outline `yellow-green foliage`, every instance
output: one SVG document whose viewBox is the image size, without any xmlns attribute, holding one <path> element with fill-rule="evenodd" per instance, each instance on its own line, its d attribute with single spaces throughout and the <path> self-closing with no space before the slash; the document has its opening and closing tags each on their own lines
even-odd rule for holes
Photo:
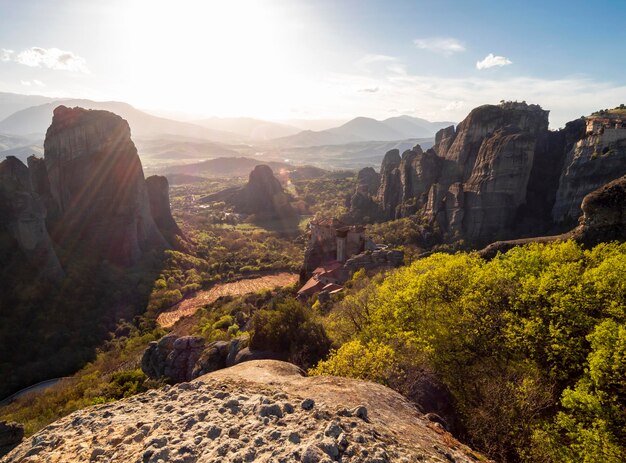
<svg viewBox="0 0 626 463">
<path fill-rule="evenodd" d="M 626 244 L 602 244 L 591 250 L 584 250 L 572 241 L 546 245 L 534 244 L 514 249 L 487 262 L 474 253 L 436 254 L 396 271 L 383 280 L 358 287 L 334 307 L 328 320 L 330 333 L 343 345 L 310 372 L 314 374 L 336 374 L 376 380 L 401 390 L 405 387 L 402 378 L 421 364 L 433 369 L 453 392 L 458 410 L 472 442 L 500 461 L 626 461 L 626 358 Z"/>
<path fill-rule="evenodd" d="M 318 375 L 346 376 L 347 371 L 349 376 L 354 378 L 375 381 L 383 384 L 387 384 L 388 379 L 393 376 L 393 366 L 397 363 L 395 359 L 395 352 L 389 345 L 374 341 L 364 345 L 360 340 L 357 339 L 343 344 L 338 351 L 333 351 L 331 354 L 333 361 L 321 362 L 314 368 L 309 370 L 309 374 Z"/>
</svg>

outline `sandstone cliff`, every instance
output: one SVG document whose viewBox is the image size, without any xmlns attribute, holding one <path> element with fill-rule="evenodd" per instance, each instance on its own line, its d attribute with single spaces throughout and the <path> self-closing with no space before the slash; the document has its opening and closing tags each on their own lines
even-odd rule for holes
<svg viewBox="0 0 626 463">
<path fill-rule="evenodd" d="M 600 134 L 589 135 L 578 141 L 575 145 L 567 154 L 563 171 L 560 177 L 558 189 L 552 215 L 555 222 L 575 222 L 581 214 L 580 206 L 583 199 L 587 194 L 608 182 L 626 174 L 626 129 L 610 129 Z"/>
<path fill-rule="evenodd" d="M 287 229 L 297 225 L 298 215 L 289 202 L 289 197 L 269 166 L 265 165 L 257 165 L 250 174 L 248 183 L 242 187 L 230 188 L 203 198 L 199 201 L 206 202 L 223 201 L 232 206 L 234 211 L 251 217 L 253 221 L 260 222 L 276 221 Z"/>
<path fill-rule="evenodd" d="M 63 278 L 64 274 L 56 254 L 46 226 L 46 209 L 42 199 L 33 189 L 28 168 L 17 158 L 10 156 L 0 163 L 0 234 L 8 234 L 15 242 L 26 258 L 42 277 L 57 282 Z M 13 254 L 10 243 L 6 243 L 8 248 L 7 252 Z"/>
<path fill-rule="evenodd" d="M 170 245 L 174 245 L 176 241 L 176 236 L 182 236 L 182 232 L 172 216 L 171 212 L 169 196 L 169 184 L 167 178 L 163 176 L 154 175 L 147 178 L 146 181 L 151 213 L 156 224 L 162 235 L 166 238 Z"/>
<path fill-rule="evenodd" d="M 29 462 L 43 461 L 54 463 L 73 461 L 107 462 L 120 461 L 155 463 L 161 461 L 199 462 L 244 461 L 275 462 L 301 461 L 307 463 L 339 461 L 373 463 L 422 461 L 467 463 L 486 459 L 457 441 L 436 422 L 431 421 L 400 395 L 383 386 L 369 382 L 335 377 L 305 377 L 295 365 L 273 361 L 252 361 L 206 375 L 192 382 L 152 391 L 130 398 L 81 410 L 48 426 L 12 451 L 2 462 L 16 461 Z"/>
<path fill-rule="evenodd" d="M 149 199 L 140 159 L 131 138 L 128 123 L 120 117 L 110 112 L 60 106 L 54 110 L 52 123 L 47 132 L 44 144 L 44 156 L 51 192 L 59 211 L 59 219 L 54 228 L 55 239 L 66 244 L 74 242 L 99 254 L 104 258 L 122 265 L 133 265 L 147 249 L 165 247 L 166 243 L 151 214 Z"/>
<path fill-rule="evenodd" d="M 499 252 L 503 253 L 517 246 L 533 243 L 548 243 L 556 241 L 574 240 L 588 247 L 594 246 L 602 242 L 626 240 L 626 175 L 609 183 L 586 195 L 582 202 L 581 209 L 582 214 L 579 220 L 579 225 L 568 232 L 557 235 L 535 237 L 523 239 L 494 242 L 479 252 L 483 258 L 492 258 Z"/>
<path fill-rule="evenodd" d="M 461 239 L 480 244 L 502 237 L 542 233 L 552 226 L 551 211 L 556 195 L 556 186 L 566 152 L 584 135 L 584 124 L 575 121 L 556 133 L 548 131 L 548 112 L 535 105 L 520 103 L 504 103 L 496 106 L 487 105 L 476 108 L 456 128 L 450 127 L 438 131 L 434 147 L 425 152 L 418 146 L 400 156 L 397 151 L 387 153 L 381 166 L 381 184 L 377 193 L 368 196 L 360 186 L 352 199 L 350 217 L 357 221 L 367 213 L 376 220 L 389 220 L 416 214 L 437 225 L 445 239 L 452 240 Z M 580 202 L 583 197 L 570 199 L 570 203 Z"/>
</svg>

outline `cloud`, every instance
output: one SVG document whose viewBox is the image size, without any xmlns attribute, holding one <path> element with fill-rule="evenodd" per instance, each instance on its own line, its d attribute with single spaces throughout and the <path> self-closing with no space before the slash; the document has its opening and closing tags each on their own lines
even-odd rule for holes
<svg viewBox="0 0 626 463">
<path fill-rule="evenodd" d="M 357 61 L 356 65 L 363 67 L 371 64 L 395 62 L 397 58 L 388 55 L 376 54 L 367 54 Z"/>
<path fill-rule="evenodd" d="M 364 88 L 357 90 L 360 92 L 371 93 L 375 93 L 379 91 L 379 87 L 372 87 L 368 88 Z"/>
<path fill-rule="evenodd" d="M 76 55 L 70 51 L 64 51 L 57 48 L 51 48 L 47 49 L 38 47 L 32 47 L 21 52 L 15 57 L 15 61 L 21 64 L 32 67 L 46 67 L 55 70 L 65 70 L 75 72 L 89 73 L 85 60 L 81 57 Z"/>
<path fill-rule="evenodd" d="M 5 62 L 11 61 L 12 54 L 15 52 L 12 50 L 1 48 L 0 49 L 0 61 Z"/>
<path fill-rule="evenodd" d="M 491 53 L 486 56 L 483 60 L 476 63 L 476 69 L 481 70 L 486 69 L 494 67 L 499 67 L 506 66 L 512 64 L 512 61 L 507 58 L 503 56 L 495 56 Z"/>
<path fill-rule="evenodd" d="M 388 71 L 383 74 L 361 73 L 331 73 L 325 75 L 323 89 L 318 81 L 309 81 L 310 89 L 306 93 L 309 97 L 300 105 L 307 106 L 316 117 L 352 117 L 357 114 L 378 118 L 387 116 L 390 110 L 397 109 L 403 114 L 413 111 L 414 115 L 431 120 L 446 120 L 459 122 L 466 117 L 471 109 L 484 104 L 497 104 L 502 100 L 524 101 L 537 104 L 550 111 L 550 123 L 552 128 L 562 127 L 566 122 L 577 118 L 582 114 L 588 114 L 600 108 L 614 107 L 626 100 L 626 84 L 574 76 L 551 79 L 525 76 L 510 76 L 498 77 L 497 73 L 482 74 L 454 78 L 409 72 L 405 75 L 399 75 Z M 381 91 L 367 94 L 359 93 L 359 89 L 378 87 Z"/>
<path fill-rule="evenodd" d="M 452 111 L 460 109 L 464 106 L 464 102 L 462 101 L 454 101 L 450 102 L 446 105 L 443 108 L 444 111 Z"/>
<path fill-rule="evenodd" d="M 20 81 L 23 86 L 31 87 L 30 86 L 44 87 L 45 85 L 42 81 L 35 79 L 31 80 L 22 80 Z"/>
<path fill-rule="evenodd" d="M 452 38 L 431 37 L 431 38 L 414 39 L 414 44 L 417 48 L 430 51 L 448 56 L 456 53 L 465 51 L 465 47 L 463 43 L 456 39 Z"/>
</svg>

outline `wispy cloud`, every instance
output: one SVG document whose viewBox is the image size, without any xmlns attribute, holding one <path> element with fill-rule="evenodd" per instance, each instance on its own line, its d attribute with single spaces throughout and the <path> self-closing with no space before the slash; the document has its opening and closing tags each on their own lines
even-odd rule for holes
<svg viewBox="0 0 626 463">
<path fill-rule="evenodd" d="M 496 78 L 492 72 L 489 79 L 482 75 L 457 78 L 416 74 L 409 72 L 405 75 L 399 75 L 388 71 L 383 74 L 362 73 L 358 74 L 331 74 L 324 79 L 325 85 L 323 89 L 324 94 L 331 93 L 330 102 L 322 102 L 319 98 L 306 103 L 323 114 L 337 114 L 339 108 L 343 108 L 346 117 L 363 114 L 373 117 L 383 117 L 394 109 L 404 114 L 411 114 L 431 120 L 444 120 L 461 121 L 472 108 L 485 104 L 496 104 L 501 100 L 516 100 L 539 104 L 550 112 L 551 127 L 557 128 L 583 114 L 589 114 L 598 108 L 613 107 L 626 100 L 626 85 L 607 81 L 600 81 L 576 76 L 552 79 L 522 76 Z M 375 93 L 360 93 L 360 89 L 378 87 L 382 90 Z M 311 95 L 318 94 L 312 89 Z"/>
<path fill-rule="evenodd" d="M 501 67 L 506 66 L 512 64 L 512 61 L 507 58 L 503 56 L 496 56 L 490 52 L 483 60 L 476 63 L 476 69 L 481 70 L 486 69 L 494 67 Z"/>
<path fill-rule="evenodd" d="M 384 69 L 389 66 L 397 62 L 397 58 L 392 56 L 380 54 L 368 54 L 357 60 L 355 64 L 358 69 L 365 72 L 370 72 L 373 70 L 377 70 Z"/>
<path fill-rule="evenodd" d="M 437 53 L 443 54 L 448 56 L 456 53 L 465 51 L 465 47 L 463 43 L 454 38 L 433 37 L 429 38 L 414 39 L 414 45 L 419 49 L 426 50 Z"/>
<path fill-rule="evenodd" d="M 363 88 L 358 90 L 359 92 L 370 93 L 375 93 L 379 91 L 379 87 L 372 87 L 368 88 Z"/>
<path fill-rule="evenodd" d="M 12 50 L 1 48 L 0 49 L 0 61 L 5 62 L 11 61 L 12 54 L 15 52 Z"/>
<path fill-rule="evenodd" d="M 464 101 L 460 101 L 456 100 L 458 101 L 452 101 L 446 104 L 443 108 L 444 111 L 451 111 L 458 110 L 464 107 Z"/>
<path fill-rule="evenodd" d="M 41 87 L 45 87 L 45 85 L 42 81 L 35 79 L 31 80 L 22 80 L 20 81 L 23 86 L 28 86 L 26 87 L 34 86 Z"/>
<path fill-rule="evenodd" d="M 77 55 L 70 51 L 66 51 L 55 48 L 48 48 L 32 47 L 21 52 L 15 57 L 15 61 L 21 64 L 32 67 L 46 67 L 55 70 L 63 70 L 75 72 L 89 73 L 85 59 Z"/>
</svg>

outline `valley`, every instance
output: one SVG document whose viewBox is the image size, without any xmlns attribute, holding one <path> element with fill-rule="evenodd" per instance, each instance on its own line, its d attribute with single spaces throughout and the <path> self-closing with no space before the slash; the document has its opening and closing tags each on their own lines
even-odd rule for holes
<svg viewBox="0 0 626 463">
<path fill-rule="evenodd" d="M 592 124 L 596 115 L 571 122 L 561 131 L 548 131 L 545 111 L 536 105 L 505 102 L 476 108 L 461 124 L 438 130 L 433 146 L 416 144 L 378 154 L 381 168 L 343 169 L 279 161 L 258 164 L 257 159 L 229 155 L 204 160 L 200 144 L 197 161 L 171 168 L 162 175 L 144 176 L 143 163 L 125 120 L 108 111 L 57 106 L 44 143 L 44 158 L 9 158 L 0 164 L 0 190 L 5 220 L 2 230 L 3 279 L 16 289 L 2 292 L 2 306 L 14 309 L 1 312 L 3 396 L 39 381 L 64 376 L 69 378 L 0 406 L 0 420 L 22 422 L 27 438 L 8 458 L 32 451 L 46 455 L 106 455 L 109 441 L 99 440 L 98 450 L 84 448 L 64 424 L 67 445 L 53 439 L 58 425 L 100 410 L 125 410 L 112 421 L 122 434 L 124 420 L 141 412 L 132 405 L 158 397 L 172 411 L 181 392 L 204 388 L 202 381 L 259 368 L 263 377 L 273 368 L 302 368 L 311 384 L 327 384 L 328 375 L 353 378 L 337 382 L 332 393 L 312 385 L 324 407 L 335 402 L 332 394 L 380 387 L 382 402 L 401 400 L 420 411 L 408 427 L 422 447 L 406 451 L 423 454 L 503 461 L 540 461 L 546 453 L 566 451 L 569 438 L 587 446 L 583 429 L 591 428 L 617 456 L 621 450 L 618 426 L 622 417 L 603 401 L 620 401 L 620 393 L 604 383 L 590 383 L 598 373 L 621 385 L 621 374 L 596 363 L 621 352 L 626 224 L 622 127 Z M 209 441 L 179 448 L 173 440 L 169 451 L 213 454 L 215 446 Z M 288 451 L 318 453 L 326 444 L 291 423 L 311 444 L 311 451 L 296 443 Z M 394 402 L 393 408 L 373 417 L 389 426 L 404 407 Z M 591 417 L 579 411 L 585 400 L 601 404 Z M 241 399 L 249 411 L 254 418 L 258 405 Z M 244 447 L 228 445 L 222 451 L 234 455 Z M 139 449 L 127 444 L 121 454 L 136 455 Z M 291 380 L 276 379 L 293 395 Z M 257 395 L 259 384 L 237 394 Z M 51 444 L 30 446 L 30 436 Z M 392 455 L 405 444 L 393 438 Z M 368 406 L 378 411 L 387 406 L 375 401 Z M 28 334 L 14 330 L 29 321 Z M 147 163 L 146 173 L 161 172 Z"/>
</svg>

